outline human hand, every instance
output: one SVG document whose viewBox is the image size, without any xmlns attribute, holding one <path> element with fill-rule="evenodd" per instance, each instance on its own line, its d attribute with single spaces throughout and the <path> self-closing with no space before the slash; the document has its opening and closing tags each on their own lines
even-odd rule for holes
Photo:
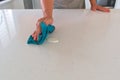
<svg viewBox="0 0 120 80">
<path fill-rule="evenodd" d="M 92 11 L 100 10 L 98 11 L 106 12 L 110 12 L 110 10 L 111 9 L 107 8 L 97 5 L 93 6 L 91 8 Z"/>
<path fill-rule="evenodd" d="M 53 23 L 53 18 L 51 17 L 45 17 L 38 19 L 38 20 L 36 24 L 36 29 L 32 35 L 33 38 L 36 42 L 38 39 L 39 34 L 41 34 L 41 30 L 40 25 L 41 22 L 44 22 L 48 25 Z"/>
</svg>

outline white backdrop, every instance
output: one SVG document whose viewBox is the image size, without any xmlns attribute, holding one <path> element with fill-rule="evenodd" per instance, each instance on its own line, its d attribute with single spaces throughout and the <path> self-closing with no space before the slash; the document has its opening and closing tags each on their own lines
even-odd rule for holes
<svg viewBox="0 0 120 80">
<path fill-rule="evenodd" d="M 116 0 L 115 9 L 120 9 L 120 0 Z"/>
<path fill-rule="evenodd" d="M 36 9 L 40 9 L 41 7 L 40 0 L 32 0 L 33 4 L 33 8 Z"/>
<path fill-rule="evenodd" d="M 40 9 L 41 8 L 40 1 L 41 0 L 32 0 L 33 4 L 33 8 L 36 9 Z M 83 2 L 83 0 L 81 0 L 79 1 Z M 82 2 L 81 4 L 79 5 L 83 4 Z M 54 1 L 55 1 L 56 0 L 54 0 Z M 67 0 L 65 0 L 65 1 L 66 1 Z"/>
</svg>

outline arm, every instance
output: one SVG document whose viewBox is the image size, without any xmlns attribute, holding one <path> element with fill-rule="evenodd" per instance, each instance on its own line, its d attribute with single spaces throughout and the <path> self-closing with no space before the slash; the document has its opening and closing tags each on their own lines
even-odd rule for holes
<svg viewBox="0 0 120 80">
<path fill-rule="evenodd" d="M 91 6 L 91 10 L 96 11 L 97 10 L 105 12 L 109 12 L 111 11 L 107 8 L 105 8 L 101 6 L 97 5 L 96 0 L 90 0 Z"/>
<path fill-rule="evenodd" d="M 96 0 L 90 0 L 91 6 L 96 6 Z"/>
<path fill-rule="evenodd" d="M 52 17 L 53 10 L 53 6 L 54 0 L 41 0 L 42 9 L 44 17 Z"/>
<path fill-rule="evenodd" d="M 43 22 L 45 22 L 48 26 L 48 24 L 52 24 L 53 22 L 52 14 L 53 12 L 53 6 L 54 0 L 41 0 L 41 4 L 43 13 L 43 17 L 38 19 L 37 23 L 36 24 L 36 29 L 32 35 L 33 38 L 36 42 L 38 39 L 38 37 L 41 32 L 41 30 L 40 23 Z"/>
<path fill-rule="evenodd" d="M 47 24 L 52 24 L 53 22 L 53 17 L 52 19 L 53 13 L 53 8 L 54 0 L 41 0 L 41 4 L 43 13 L 43 18 L 38 19 L 38 22 L 37 22 L 39 26 L 39 23 L 43 21 L 44 22 Z"/>
</svg>

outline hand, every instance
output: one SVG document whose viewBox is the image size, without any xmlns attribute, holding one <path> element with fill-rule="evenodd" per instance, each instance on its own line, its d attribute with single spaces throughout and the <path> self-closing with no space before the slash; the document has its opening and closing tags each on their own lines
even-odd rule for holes
<svg viewBox="0 0 120 80">
<path fill-rule="evenodd" d="M 92 6 L 91 9 L 93 11 L 100 10 L 98 11 L 106 12 L 110 12 L 110 9 L 97 5 L 96 6 Z"/>
<path fill-rule="evenodd" d="M 45 17 L 38 19 L 38 20 L 36 24 L 36 29 L 32 35 L 33 38 L 36 42 L 38 39 L 38 37 L 41 32 L 40 23 L 43 22 L 44 22 L 48 25 L 53 23 L 53 18 L 51 17 Z"/>
</svg>

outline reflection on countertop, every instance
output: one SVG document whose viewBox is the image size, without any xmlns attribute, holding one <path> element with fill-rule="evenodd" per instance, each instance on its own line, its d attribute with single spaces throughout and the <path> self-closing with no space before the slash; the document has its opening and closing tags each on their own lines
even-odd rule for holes
<svg viewBox="0 0 120 80">
<path fill-rule="evenodd" d="M 16 33 L 15 25 L 14 22 L 13 15 L 11 10 L 0 10 L 0 46 L 5 47 L 9 44 L 10 41 L 15 37 Z"/>
</svg>

